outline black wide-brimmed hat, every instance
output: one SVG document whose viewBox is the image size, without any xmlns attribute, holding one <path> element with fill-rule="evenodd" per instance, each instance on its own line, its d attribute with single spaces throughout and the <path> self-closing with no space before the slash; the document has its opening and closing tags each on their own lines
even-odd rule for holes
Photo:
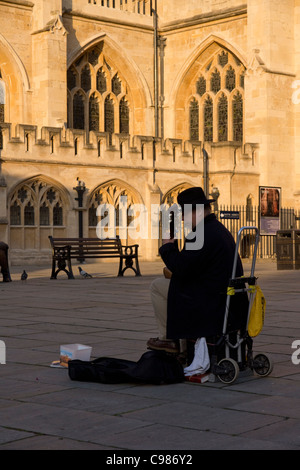
<svg viewBox="0 0 300 470">
<path fill-rule="evenodd" d="M 182 207 L 186 204 L 196 205 L 197 204 L 209 204 L 216 201 L 214 200 L 216 199 L 207 199 L 203 190 L 201 187 L 193 187 L 187 189 L 183 191 L 178 195 L 177 200 L 178 204 Z"/>
</svg>

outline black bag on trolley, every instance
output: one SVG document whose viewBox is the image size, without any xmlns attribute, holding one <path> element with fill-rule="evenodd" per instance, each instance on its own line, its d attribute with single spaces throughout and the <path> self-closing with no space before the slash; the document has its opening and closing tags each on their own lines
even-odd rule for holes
<svg viewBox="0 0 300 470">
<path fill-rule="evenodd" d="M 130 382 L 156 384 L 163 384 L 176 383 L 184 381 L 184 372 L 182 366 L 176 357 L 169 355 L 163 351 L 156 351 L 152 350 L 144 353 L 137 362 L 117 358 L 101 357 L 91 361 L 72 360 L 68 362 L 68 373 L 71 380 L 78 381 L 94 382 L 110 384 L 115 383 L 123 383 Z"/>
</svg>

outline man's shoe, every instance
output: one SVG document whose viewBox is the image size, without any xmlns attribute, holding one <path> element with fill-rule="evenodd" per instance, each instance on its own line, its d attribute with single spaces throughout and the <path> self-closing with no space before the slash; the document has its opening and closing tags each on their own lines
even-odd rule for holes
<svg viewBox="0 0 300 470">
<path fill-rule="evenodd" d="M 147 343 L 147 347 L 150 349 L 155 350 L 159 350 L 168 352 L 173 353 L 179 353 L 179 346 L 176 341 L 170 340 L 162 340 L 158 338 L 150 338 Z"/>
</svg>

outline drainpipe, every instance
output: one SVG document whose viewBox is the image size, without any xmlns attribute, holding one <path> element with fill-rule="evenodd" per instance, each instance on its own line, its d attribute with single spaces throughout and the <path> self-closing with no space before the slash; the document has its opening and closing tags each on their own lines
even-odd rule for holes
<svg viewBox="0 0 300 470">
<path fill-rule="evenodd" d="M 158 40 L 158 32 L 157 9 L 157 0 L 155 0 L 155 7 L 156 8 L 152 9 L 154 26 L 154 96 L 155 116 L 154 114 L 155 122 L 155 137 L 158 137 L 159 133 L 158 110 L 158 98 L 159 100 L 158 93 L 158 46 L 157 48 Z"/>
<path fill-rule="evenodd" d="M 165 101 L 164 92 L 164 50 L 166 46 L 166 38 L 164 38 L 160 37 L 158 43 L 159 50 L 160 56 L 160 136 L 163 141 L 164 137 L 164 99 Z"/>
<path fill-rule="evenodd" d="M 204 147 L 204 144 L 202 148 L 203 158 L 203 189 L 206 197 L 208 198 L 209 194 L 209 177 L 208 160 L 208 156 L 207 152 Z"/>
<path fill-rule="evenodd" d="M 235 148 L 234 151 L 234 164 L 231 176 L 230 177 L 230 206 L 232 206 L 232 180 L 235 174 L 236 164 L 236 154 L 237 148 Z"/>
</svg>

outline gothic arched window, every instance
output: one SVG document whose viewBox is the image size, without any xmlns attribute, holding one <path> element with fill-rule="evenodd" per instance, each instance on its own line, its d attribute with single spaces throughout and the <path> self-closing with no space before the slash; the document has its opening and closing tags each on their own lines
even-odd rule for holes
<svg viewBox="0 0 300 470">
<path fill-rule="evenodd" d="M 225 67 L 226 64 L 227 66 L 228 60 L 228 52 L 226 52 L 223 50 L 218 56 L 218 61 L 220 66 Z"/>
<path fill-rule="evenodd" d="M 24 212 L 24 225 L 26 226 L 30 225 L 34 225 L 34 221 L 35 217 L 34 208 L 31 203 L 30 200 L 26 206 L 25 205 Z"/>
<path fill-rule="evenodd" d="M 63 218 L 63 207 L 67 207 L 66 201 L 63 202 L 61 191 L 53 186 L 40 179 L 29 180 L 18 187 L 9 198 L 8 205 L 9 203 L 10 227 L 12 248 L 25 249 L 29 247 L 37 249 L 50 249 L 48 236 L 54 233 L 58 234 L 63 237 L 65 234 L 65 230 Z"/>
<path fill-rule="evenodd" d="M 115 132 L 125 133 L 129 133 L 129 120 L 130 112 L 128 104 L 128 86 L 121 76 L 121 72 L 110 65 L 104 56 L 103 51 L 103 42 L 98 45 L 83 53 L 69 68 L 67 74 L 68 96 L 68 117 L 67 122 L 69 127 L 76 129 L 83 129 L 87 131 L 105 131 L 111 134 Z M 114 116 L 121 116 L 116 121 Z M 106 99 L 102 100 L 101 95 Z"/>
<path fill-rule="evenodd" d="M 233 140 L 238 142 L 242 142 L 243 140 L 243 100 L 242 96 L 239 92 L 234 96 L 233 101 L 233 108 L 232 112 L 233 124 Z"/>
<path fill-rule="evenodd" d="M 198 80 L 196 84 L 196 90 L 199 95 L 202 96 L 206 93 L 206 81 L 204 77 L 202 75 Z"/>
<path fill-rule="evenodd" d="M 112 99 L 108 96 L 105 100 L 105 107 L 104 111 L 105 121 L 105 132 L 107 132 L 111 134 L 114 133 L 114 104 Z"/>
<path fill-rule="evenodd" d="M 73 127 L 76 129 L 83 129 L 85 128 L 84 107 L 84 99 L 83 95 L 79 92 L 77 92 L 74 97 L 73 100 Z"/>
<path fill-rule="evenodd" d="M 46 204 L 46 202 L 44 202 L 40 207 L 40 225 L 49 225 L 49 219 L 50 221 L 49 214 L 49 208 Z"/>
<path fill-rule="evenodd" d="M 21 208 L 17 201 L 13 201 L 15 202 L 10 206 L 10 221 L 11 225 L 21 225 Z"/>
<path fill-rule="evenodd" d="M 99 131 L 99 103 L 95 93 L 90 97 L 89 104 L 89 130 L 92 131 Z"/>
<path fill-rule="evenodd" d="M 58 201 L 53 207 L 53 226 L 62 226 L 63 224 L 63 209 L 60 203 Z"/>
<path fill-rule="evenodd" d="M 127 230 L 127 228 L 133 220 L 134 216 L 130 214 L 129 210 L 131 206 L 139 202 L 133 192 L 129 188 L 125 188 L 120 181 L 113 181 L 113 182 L 107 183 L 99 187 L 93 194 L 89 204 L 89 227 L 90 237 L 94 236 L 95 228 L 101 219 L 103 219 L 108 216 L 108 212 L 103 209 L 102 217 L 99 213 L 97 214 L 98 206 L 107 204 L 111 207 L 113 207 L 115 216 L 111 223 L 114 228 L 115 228 L 116 234 L 122 236 Z M 129 235 L 127 232 L 127 238 Z"/>
<path fill-rule="evenodd" d="M 227 141 L 228 139 L 228 103 L 227 98 L 223 93 L 220 98 L 218 104 L 218 140 L 221 141 Z"/>
<path fill-rule="evenodd" d="M 214 140 L 223 142 L 233 140 L 239 142 L 243 142 L 243 128 L 244 124 L 243 119 L 244 80 L 246 69 L 238 57 L 228 51 L 219 48 L 207 61 L 199 71 L 198 77 L 194 83 L 194 88 L 193 92 L 198 94 L 199 101 L 200 123 L 199 140 L 214 142 Z M 189 133 L 191 137 L 191 116 L 192 110 L 190 102 L 189 107 Z"/>
<path fill-rule="evenodd" d="M 89 226 L 92 227 L 96 226 L 97 224 L 97 213 L 96 215 L 97 208 L 94 203 L 90 206 L 89 210 L 88 215 L 89 213 Z"/>
<path fill-rule="evenodd" d="M 121 82 L 117 74 L 113 77 L 112 82 L 112 91 L 116 96 L 120 94 L 121 92 Z"/>
<path fill-rule="evenodd" d="M 211 142 L 213 141 L 213 102 L 212 98 L 209 96 L 205 99 L 203 116 L 204 124 L 204 141 Z"/>
<path fill-rule="evenodd" d="M 235 73 L 234 69 L 230 66 L 228 70 L 227 69 L 226 78 L 226 89 L 230 91 L 231 92 L 236 86 L 236 80 Z"/>
<path fill-rule="evenodd" d="M 120 133 L 130 134 L 129 133 L 129 110 L 128 103 L 125 99 L 124 97 L 123 97 L 120 102 L 119 109 L 120 129 Z"/>
<path fill-rule="evenodd" d="M 97 90 L 102 94 L 107 90 L 106 77 L 105 73 L 102 68 L 98 70 L 96 80 L 97 81 L 96 86 Z"/>
<path fill-rule="evenodd" d="M 74 69 L 70 68 L 67 72 L 67 85 L 69 90 L 71 90 L 76 87 L 76 73 Z"/>
<path fill-rule="evenodd" d="M 189 115 L 190 119 L 189 118 L 190 126 L 190 140 L 197 141 L 199 140 L 199 105 L 195 98 L 190 103 L 189 111 Z"/>
<path fill-rule="evenodd" d="M 217 69 L 212 73 L 210 83 L 211 81 L 211 91 L 215 93 L 216 94 L 221 88 L 221 77 L 220 73 Z"/>
<path fill-rule="evenodd" d="M 90 90 L 91 88 L 91 75 L 90 68 L 87 64 L 82 70 L 81 75 L 81 88 L 86 92 Z"/>
</svg>

